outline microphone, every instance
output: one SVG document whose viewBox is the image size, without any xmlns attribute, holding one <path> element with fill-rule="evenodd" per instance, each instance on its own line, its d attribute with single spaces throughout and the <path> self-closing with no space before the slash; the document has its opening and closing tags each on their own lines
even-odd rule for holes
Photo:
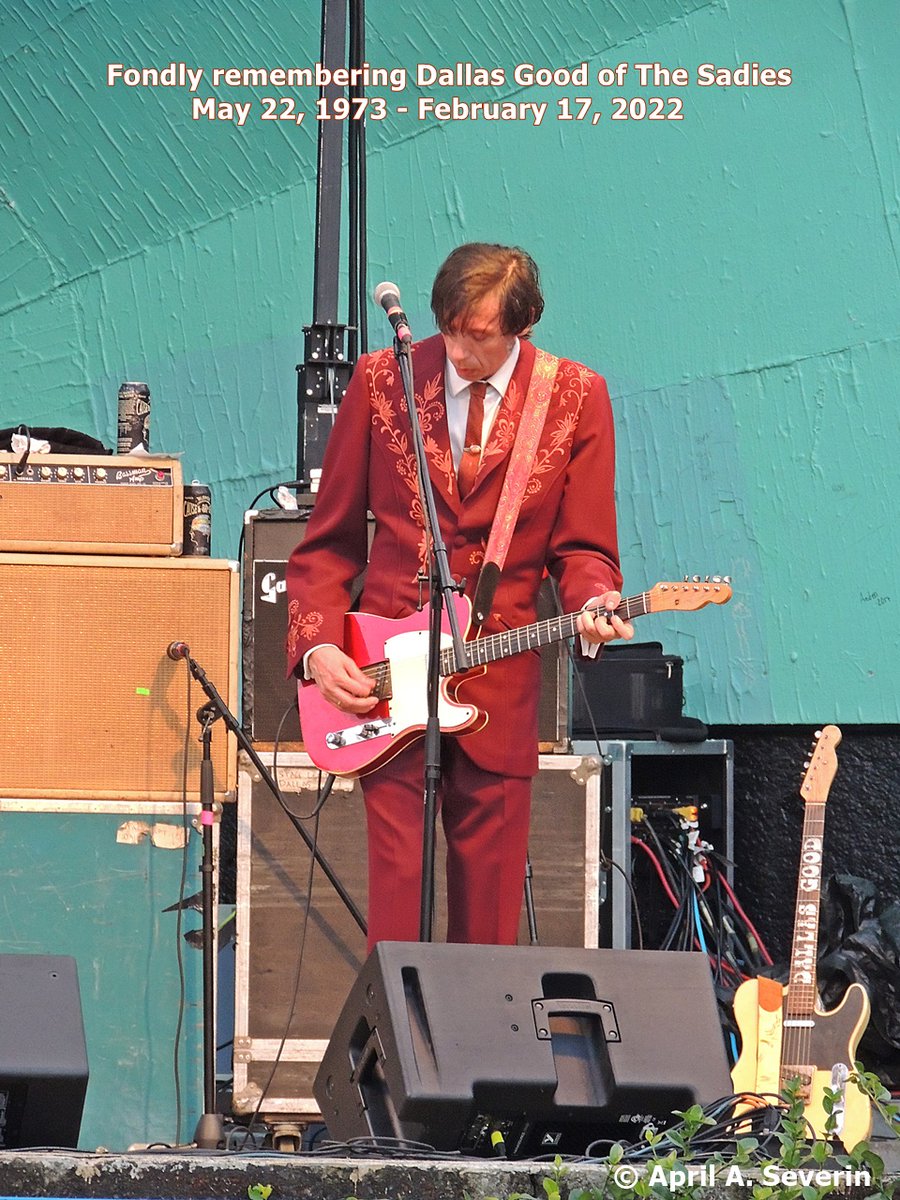
<svg viewBox="0 0 900 1200">
<path fill-rule="evenodd" d="M 393 282 L 381 282 L 374 290 L 374 299 L 376 303 L 383 307 L 397 338 L 402 341 L 412 342 L 412 335 L 409 326 L 408 319 L 402 309 L 400 300 L 399 289 Z"/>
<path fill-rule="evenodd" d="M 173 641 L 167 646 L 166 653 L 169 658 L 175 661 L 182 659 L 187 659 L 190 655 L 190 648 L 184 641 Z"/>
</svg>

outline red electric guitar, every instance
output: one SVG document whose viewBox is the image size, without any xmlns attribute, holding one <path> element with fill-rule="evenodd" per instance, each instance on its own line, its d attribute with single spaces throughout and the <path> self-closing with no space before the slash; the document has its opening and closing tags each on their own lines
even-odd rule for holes
<svg viewBox="0 0 900 1200">
<path fill-rule="evenodd" d="M 365 715 L 342 712 L 326 701 L 316 685 L 306 681 L 299 685 L 300 728 L 307 753 L 321 770 L 339 776 L 360 776 L 374 770 L 424 733 L 427 713 L 426 692 L 429 611 L 425 610 L 397 620 L 361 613 L 348 613 L 345 618 L 345 650 L 374 682 L 379 703 Z M 438 710 L 441 733 L 457 735 L 483 728 L 488 716 L 474 706 L 458 703 L 454 691 L 472 670 L 484 670 L 491 662 L 574 636 L 580 611 L 466 642 L 468 662 L 466 674 L 456 673 L 446 613 L 441 641 L 440 664 L 441 683 Z M 615 611 L 624 621 L 653 612 L 698 610 L 710 603 L 723 604 L 732 597 L 729 578 L 695 576 L 691 581 L 657 583 L 652 589 L 622 600 Z M 471 611 L 467 597 L 454 598 L 461 632 L 468 633 Z"/>
</svg>

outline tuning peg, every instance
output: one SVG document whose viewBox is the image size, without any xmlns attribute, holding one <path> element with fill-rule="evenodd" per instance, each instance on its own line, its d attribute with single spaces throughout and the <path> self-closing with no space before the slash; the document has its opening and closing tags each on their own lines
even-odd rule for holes
<svg viewBox="0 0 900 1200">
<path fill-rule="evenodd" d="M 683 583 L 688 583 L 689 581 L 689 577 L 686 573 L 683 578 Z"/>
<path fill-rule="evenodd" d="M 701 579 L 700 575 L 694 575 L 693 577 L 693 581 L 694 583 L 698 583 L 702 580 Z"/>
<path fill-rule="evenodd" d="M 723 582 L 729 585 L 731 584 L 732 580 L 731 575 L 727 575 L 723 577 Z"/>
</svg>

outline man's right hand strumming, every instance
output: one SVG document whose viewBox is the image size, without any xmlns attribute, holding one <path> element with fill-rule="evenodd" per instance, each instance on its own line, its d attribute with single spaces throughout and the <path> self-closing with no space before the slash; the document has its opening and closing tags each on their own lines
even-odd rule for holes
<svg viewBox="0 0 900 1200">
<path fill-rule="evenodd" d="M 309 676 L 315 683 L 326 700 L 341 711 L 363 714 L 371 710 L 379 701 L 372 693 L 375 685 L 373 680 L 365 675 L 353 660 L 336 646 L 325 645 L 317 648 L 308 655 L 306 669 Z"/>
</svg>

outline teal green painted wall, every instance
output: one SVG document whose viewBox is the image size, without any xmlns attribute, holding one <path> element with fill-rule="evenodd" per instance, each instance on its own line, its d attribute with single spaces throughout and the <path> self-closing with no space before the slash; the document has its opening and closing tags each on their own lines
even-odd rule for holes
<svg viewBox="0 0 900 1200">
<path fill-rule="evenodd" d="M 682 96 L 684 121 L 610 121 L 610 91 L 588 89 L 605 114 L 597 124 L 553 119 L 557 99 L 585 88 L 408 88 L 386 99 L 414 108 L 419 94 L 550 102 L 543 124 L 423 121 L 396 113 L 368 124 L 370 279 L 396 278 L 417 333 L 432 331 L 426 300 L 433 271 L 454 243 L 473 238 L 522 242 L 543 266 L 548 304 L 537 341 L 597 366 L 610 381 L 618 426 L 621 541 L 627 591 L 685 573 L 730 572 L 736 591 L 731 605 L 692 616 L 647 618 L 639 631 L 686 658 L 687 711 L 713 722 L 894 722 L 898 717 L 895 617 L 900 598 L 895 529 L 900 341 L 898 142 L 900 31 L 895 0 L 649 0 L 636 4 L 534 0 L 523 28 L 500 0 L 368 5 L 368 59 L 413 71 L 417 62 L 511 68 L 516 64 L 612 66 L 656 61 L 670 67 L 753 62 L 794 73 L 789 88 L 640 88 L 630 74 L 621 94 Z M 295 92 L 305 123 L 260 122 L 260 97 L 287 89 L 200 89 L 199 94 L 254 102 L 246 126 L 192 119 L 185 89 L 106 87 L 105 65 L 305 66 L 318 59 L 319 4 L 153 0 L 137 6 L 104 0 L 1 2 L 5 45 L 0 83 L 0 422 L 63 423 L 113 441 L 117 387 L 123 378 L 146 378 L 153 389 L 152 446 L 184 455 L 187 474 L 209 480 L 214 491 L 214 553 L 235 555 L 244 508 L 260 489 L 295 474 L 295 371 L 311 311 L 315 154 L 314 92 Z M 380 314 L 370 309 L 373 346 L 387 341 Z"/>
<path fill-rule="evenodd" d="M 181 825 L 180 818 L 138 814 L 127 816 L 108 813 L 20 812 L 7 809 L 0 813 L 0 877 L 2 881 L 0 953 L 70 955 L 76 959 L 90 1074 L 78 1146 L 123 1151 L 133 1143 L 178 1142 L 174 1049 L 180 1014 L 182 1023 L 178 1061 L 181 1096 L 181 1142 L 191 1140 L 202 1109 L 202 954 L 182 940 L 183 994 L 179 974 L 176 912 L 163 911 L 199 888 L 200 837 L 190 837 L 185 890 L 182 894 L 183 851 L 154 846 L 147 835 L 138 842 L 118 840 L 118 830 L 128 822 Z M 191 908 L 184 914 L 182 933 L 199 927 L 199 915 Z M 3 1012 L 3 1021 L 25 1023 L 25 1014 Z M 41 1013 L 41 997 L 35 997 L 35 1014 Z"/>
</svg>

